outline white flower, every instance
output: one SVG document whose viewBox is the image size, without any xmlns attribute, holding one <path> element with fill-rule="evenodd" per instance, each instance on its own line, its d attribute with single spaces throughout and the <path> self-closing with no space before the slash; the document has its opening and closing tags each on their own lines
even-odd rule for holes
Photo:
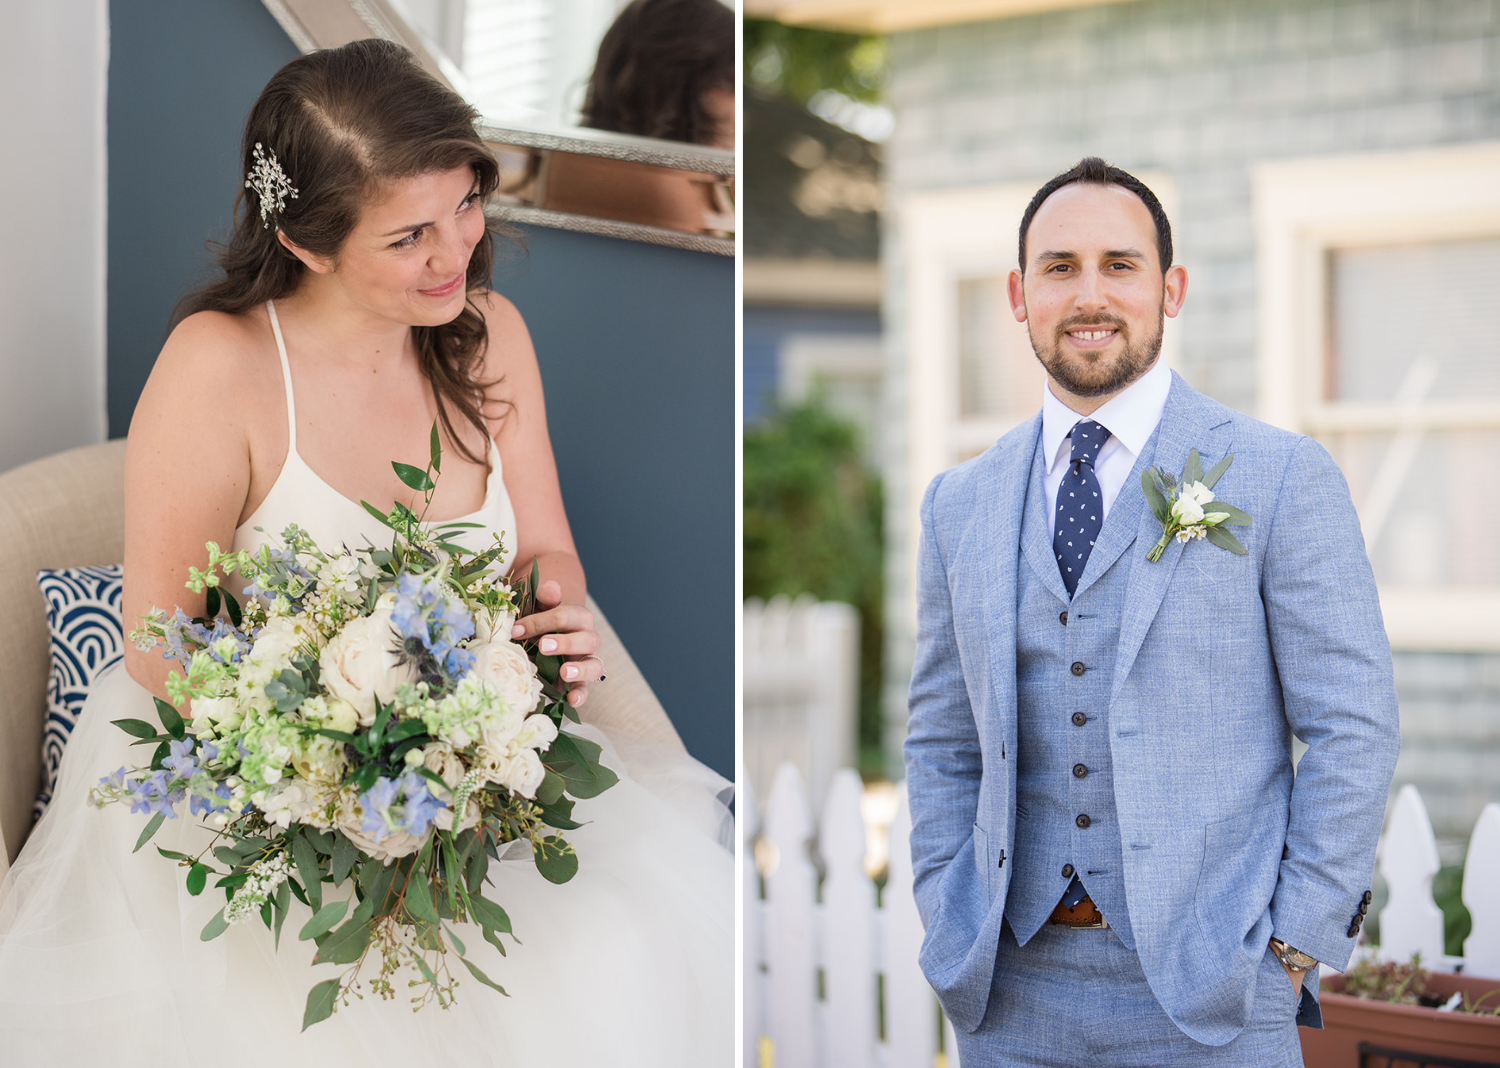
<svg viewBox="0 0 1500 1068">
<path fill-rule="evenodd" d="M 298 647 L 309 644 L 316 647 L 322 644 L 322 635 L 299 616 L 279 616 L 269 621 L 257 634 L 247 658 L 257 664 L 278 671 L 289 662 L 291 655 Z"/>
<path fill-rule="evenodd" d="M 489 643 L 497 637 L 509 640 L 516 618 L 514 610 L 503 612 L 495 612 L 481 605 L 473 612 L 476 645 Z"/>
<path fill-rule="evenodd" d="M 511 740 L 511 744 L 518 748 L 532 748 L 540 751 L 549 748 L 558 735 L 558 729 L 556 724 L 548 714 L 536 714 L 527 717 L 517 735 Z"/>
<path fill-rule="evenodd" d="M 524 715 L 535 708 L 542 696 L 542 684 L 533 665 L 522 647 L 506 637 L 470 647 L 476 658 L 470 673 L 493 684 L 507 710 Z"/>
<path fill-rule="evenodd" d="M 256 802 L 256 807 L 262 811 L 268 822 L 284 830 L 293 822 L 308 822 L 307 817 L 326 800 L 322 792 L 309 782 L 293 777 L 278 785 L 275 790 L 266 792 L 262 800 Z"/>
<path fill-rule="evenodd" d="M 423 765 L 441 777 L 451 790 L 456 789 L 466 773 L 466 769 L 451 745 L 441 742 L 433 742 L 424 747 L 421 752 Z"/>
<path fill-rule="evenodd" d="M 373 614 L 350 621 L 324 648 L 320 659 L 322 684 L 336 697 L 348 702 L 357 710 L 360 726 L 369 727 L 374 723 L 376 698 L 385 703 L 392 702 L 398 687 L 405 682 L 415 682 L 418 676 L 416 665 L 399 661 L 399 639 L 391 623 L 395 594 L 388 593 L 378 600 Z"/>
<path fill-rule="evenodd" d="M 298 709 L 305 725 L 348 733 L 353 733 L 358 725 L 358 714 L 355 708 L 346 701 L 339 698 L 316 695 L 306 698 Z"/>
<path fill-rule="evenodd" d="M 237 729 L 243 721 L 243 713 L 234 697 L 200 697 L 193 699 L 191 706 L 192 728 L 195 735 L 204 738 L 212 738 L 221 733 Z"/>
<path fill-rule="evenodd" d="M 337 785 L 342 779 L 348 766 L 343 744 L 333 739 L 318 735 L 306 735 L 293 745 L 291 761 L 294 771 L 306 781 L 327 785 Z"/>
<path fill-rule="evenodd" d="M 521 750 L 510 762 L 506 781 L 502 783 L 514 794 L 533 799 L 545 776 L 545 769 L 536 750 L 529 748 Z"/>
</svg>

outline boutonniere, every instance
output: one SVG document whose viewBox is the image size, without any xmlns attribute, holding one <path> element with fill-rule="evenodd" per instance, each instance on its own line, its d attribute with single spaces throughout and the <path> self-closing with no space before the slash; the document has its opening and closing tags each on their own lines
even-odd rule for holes
<svg viewBox="0 0 1500 1068">
<path fill-rule="evenodd" d="M 1172 537 L 1182 542 L 1206 537 L 1211 543 L 1238 555 L 1247 555 L 1247 549 L 1224 526 L 1251 526 L 1252 517 L 1234 506 L 1215 498 L 1212 488 L 1233 462 L 1233 454 L 1227 455 L 1204 476 L 1199 455 L 1195 448 L 1190 451 L 1182 476 L 1176 477 L 1159 467 L 1148 467 L 1142 474 L 1143 492 L 1150 508 L 1163 527 L 1162 536 L 1148 554 L 1147 560 L 1157 563 Z"/>
</svg>

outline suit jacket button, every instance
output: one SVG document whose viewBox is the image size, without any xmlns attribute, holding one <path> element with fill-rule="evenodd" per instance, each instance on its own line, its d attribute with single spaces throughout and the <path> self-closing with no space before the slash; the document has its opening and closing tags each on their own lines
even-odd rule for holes
<svg viewBox="0 0 1500 1068">
<path fill-rule="evenodd" d="M 1081 727 L 1085 725 L 1087 721 L 1087 715 L 1080 711 L 1072 714 L 1071 720 L 1074 725 Z"/>
<path fill-rule="evenodd" d="M 1074 765 L 1072 772 L 1075 777 L 1081 779 L 1086 777 L 1088 773 L 1087 767 L 1084 764 L 1080 763 Z"/>
<path fill-rule="evenodd" d="M 1080 829 L 1087 829 L 1091 824 L 1091 818 L 1086 814 L 1081 814 L 1076 817 L 1075 822 L 1076 826 Z"/>
<path fill-rule="evenodd" d="M 1361 917 L 1368 914 L 1369 904 L 1362 900 L 1358 908 L 1358 912 Z"/>
<path fill-rule="evenodd" d="M 1085 673 L 1086 667 L 1082 662 L 1074 662 L 1071 666 L 1071 671 L 1074 676 L 1081 676 Z"/>
<path fill-rule="evenodd" d="M 1359 924 L 1351 924 L 1346 933 L 1346 937 L 1353 938 L 1357 936 L 1360 930 Z"/>
<path fill-rule="evenodd" d="M 1061 870 L 1061 874 L 1063 878 L 1071 878 L 1074 873 L 1074 867 L 1070 863 L 1064 865 Z"/>
<path fill-rule="evenodd" d="M 1065 626 L 1068 624 L 1069 615 L 1067 611 L 1064 611 L 1059 614 L 1060 623 Z"/>
<path fill-rule="evenodd" d="M 1372 900 L 1372 893 L 1368 889 L 1362 896 L 1362 903 L 1368 905 Z"/>
</svg>

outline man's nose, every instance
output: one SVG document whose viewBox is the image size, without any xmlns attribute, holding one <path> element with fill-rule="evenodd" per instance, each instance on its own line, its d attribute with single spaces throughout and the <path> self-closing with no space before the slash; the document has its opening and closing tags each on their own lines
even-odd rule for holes
<svg viewBox="0 0 1500 1068">
<path fill-rule="evenodd" d="M 1102 277 L 1096 267 L 1084 267 L 1079 273 L 1079 285 L 1075 295 L 1075 305 L 1081 310 L 1101 310 L 1109 304 Z"/>
</svg>

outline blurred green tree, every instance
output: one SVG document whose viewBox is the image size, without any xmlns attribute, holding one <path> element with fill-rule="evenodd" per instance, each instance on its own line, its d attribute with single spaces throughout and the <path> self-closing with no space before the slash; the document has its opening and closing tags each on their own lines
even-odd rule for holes
<svg viewBox="0 0 1500 1068">
<path fill-rule="evenodd" d="M 770 20 L 748 18 L 744 20 L 744 65 L 749 85 L 805 105 L 820 91 L 831 90 L 859 103 L 876 104 L 883 100 L 886 59 L 885 38 L 786 25 Z"/>
<path fill-rule="evenodd" d="M 862 462 L 858 427 L 831 414 L 816 397 L 805 404 L 778 408 L 745 432 L 743 455 L 743 579 L 745 596 L 766 599 L 776 595 L 812 594 L 821 600 L 843 601 L 856 607 L 860 620 L 859 759 L 861 772 L 874 777 L 884 773 L 880 711 L 883 592 L 882 494 L 880 480 Z"/>
</svg>

